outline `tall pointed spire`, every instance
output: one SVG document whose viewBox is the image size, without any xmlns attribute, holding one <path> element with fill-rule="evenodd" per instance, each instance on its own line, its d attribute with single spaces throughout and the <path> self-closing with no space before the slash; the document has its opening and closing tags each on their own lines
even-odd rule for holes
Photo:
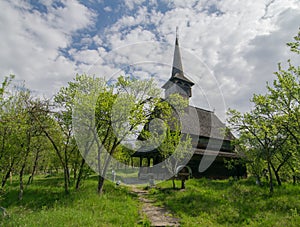
<svg viewBox="0 0 300 227">
<path fill-rule="evenodd" d="M 193 82 L 184 76 L 184 73 L 182 64 L 180 51 L 178 39 L 178 28 L 176 28 L 176 34 L 175 45 L 172 68 L 171 77 L 163 86 L 165 90 L 165 95 L 166 97 L 173 93 L 178 93 L 185 97 L 191 97 L 191 88 L 194 84 Z"/>
<path fill-rule="evenodd" d="M 172 72 L 171 77 L 174 77 L 178 72 L 178 74 L 183 76 L 183 69 L 181 60 L 181 56 L 179 47 L 178 36 L 178 26 L 176 29 L 176 33 L 175 46 L 173 59 Z"/>
<path fill-rule="evenodd" d="M 183 65 L 182 66 L 181 55 L 179 46 L 178 31 L 178 27 L 176 27 L 176 32 L 175 47 L 174 51 L 173 62 L 172 69 L 171 78 L 175 78 L 175 77 L 182 80 L 192 84 L 193 86 L 194 84 L 194 83 L 184 76 Z"/>
</svg>

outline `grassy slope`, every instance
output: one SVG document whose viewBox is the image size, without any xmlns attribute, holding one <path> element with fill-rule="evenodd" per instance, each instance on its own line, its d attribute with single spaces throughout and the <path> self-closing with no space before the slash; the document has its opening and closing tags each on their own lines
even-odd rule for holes
<svg viewBox="0 0 300 227">
<path fill-rule="evenodd" d="M 105 194 L 99 197 L 96 193 L 97 183 L 95 179 L 91 179 L 84 181 L 84 185 L 79 192 L 73 191 L 67 197 L 64 193 L 62 185 L 64 179 L 58 178 L 48 178 L 40 177 L 35 179 L 34 183 L 26 188 L 24 194 L 24 198 L 20 203 L 17 199 L 18 191 L 18 185 L 14 184 L 8 188 L 4 199 L 0 202 L 0 206 L 6 207 L 9 214 L 9 218 L 0 217 L 0 226 L 135 226 L 139 219 L 138 211 L 139 207 L 138 200 L 123 187 L 116 187 L 112 184 L 108 182 L 104 186 Z"/>
<path fill-rule="evenodd" d="M 164 205 L 174 212 L 174 214 L 182 218 L 182 226 L 243 226 L 247 225 L 252 226 L 300 226 L 300 186 L 284 185 L 280 188 L 275 188 L 274 196 L 269 195 L 267 186 L 263 187 L 259 187 L 251 180 L 244 180 L 236 182 L 226 180 L 218 181 L 213 181 L 203 179 L 199 180 L 190 180 L 186 182 L 186 191 L 170 190 L 171 182 L 165 182 L 159 185 L 162 190 L 150 189 L 151 197 L 157 198 L 158 204 Z M 179 181 L 176 185 L 180 185 Z"/>
</svg>

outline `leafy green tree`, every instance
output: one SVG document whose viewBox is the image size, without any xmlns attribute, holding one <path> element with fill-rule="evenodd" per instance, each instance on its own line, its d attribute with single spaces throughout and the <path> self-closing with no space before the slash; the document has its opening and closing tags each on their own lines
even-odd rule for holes
<svg viewBox="0 0 300 227">
<path fill-rule="evenodd" d="M 1 163 L 2 187 L 6 184 L 7 179 L 12 175 L 13 171 L 19 171 L 18 164 L 24 163 L 23 155 L 29 152 L 28 143 L 28 138 L 32 136 L 26 134 L 27 123 L 26 120 L 27 114 L 26 103 L 25 101 L 30 97 L 29 93 L 24 87 L 20 88 L 12 87 L 5 95 L 2 100 L 1 119 L 1 153 L 0 157 Z M 20 181 L 21 184 L 21 178 Z"/>
<path fill-rule="evenodd" d="M 109 83 L 102 79 L 92 78 L 82 81 L 81 85 L 78 89 L 76 97 L 76 107 L 73 116 L 75 127 L 75 135 L 81 151 L 85 159 L 89 164 L 99 175 L 97 191 L 100 195 L 103 191 L 103 187 L 106 175 L 108 170 L 113 163 L 112 161 L 121 151 L 125 151 L 123 143 L 126 143 L 128 138 L 136 138 L 140 131 L 140 127 L 146 124 L 156 104 L 159 100 L 159 96 L 160 92 L 157 88 L 153 80 L 139 80 L 132 78 L 120 76 L 115 83 Z"/>
<path fill-rule="evenodd" d="M 267 104 L 262 101 L 266 101 L 263 96 L 254 96 L 253 101 L 255 105 L 254 109 L 248 113 L 242 114 L 236 111 L 230 110 L 229 113 L 230 117 L 228 121 L 233 129 L 238 130 L 239 134 L 239 138 L 236 143 L 245 148 L 243 151 L 245 152 L 243 155 L 248 158 L 248 162 L 257 162 L 252 164 L 252 170 L 257 170 L 261 165 L 261 159 L 266 163 L 266 167 L 268 171 L 269 177 L 270 192 L 273 193 L 273 181 L 272 168 L 274 155 L 279 152 L 281 147 L 287 139 L 286 135 L 282 133 L 281 129 L 275 125 L 271 118 L 269 118 L 271 113 L 269 108 Z M 258 180 L 262 173 L 254 172 Z"/>
<path fill-rule="evenodd" d="M 23 177 L 26 172 L 32 151 L 38 143 L 33 143 L 36 139 L 34 138 L 41 136 L 41 132 L 33 116 L 33 111 L 35 113 L 38 100 L 33 98 L 31 92 L 23 85 L 11 87 L 8 92 L 3 89 L 1 90 L 3 95 L 1 101 L 1 121 L 2 123 L 0 127 L 1 131 L 1 153 L 0 157 L 1 161 L 1 167 L 2 187 L 4 187 L 8 178 L 12 176 L 13 172 L 19 172 L 19 186 L 20 184 L 19 199 L 22 200 L 24 188 Z M 8 85 L 12 77 L 5 79 L 4 84 Z"/>
<path fill-rule="evenodd" d="M 97 114 L 96 105 L 99 94 L 105 95 L 104 101 L 105 105 L 103 105 L 101 109 L 105 111 L 101 113 L 104 116 L 109 113 L 106 111 L 109 105 L 110 99 L 110 95 L 111 90 L 104 79 L 100 78 L 93 77 L 85 75 L 81 75 L 76 77 L 76 90 L 74 98 L 73 119 L 73 126 L 74 134 L 76 138 L 77 144 L 79 144 L 82 158 L 78 167 L 79 168 L 77 177 L 76 182 L 76 189 L 79 189 L 80 183 L 84 175 L 88 174 L 91 170 L 87 164 L 88 160 L 92 160 L 92 162 L 88 163 L 94 169 L 98 169 L 95 167 L 95 163 L 102 160 L 94 160 L 95 157 L 101 158 L 97 153 L 101 151 L 102 147 L 102 143 L 100 143 L 98 138 L 99 136 L 97 132 L 99 127 L 100 127 L 95 118 Z M 101 171 L 96 171 L 100 176 Z M 76 136 L 77 134 L 80 136 Z"/>
<path fill-rule="evenodd" d="M 133 78 L 125 77 L 120 76 L 113 88 L 104 93 L 100 93 L 97 103 L 96 116 L 97 130 L 100 140 L 107 151 L 105 155 L 103 164 L 98 169 L 102 171 L 99 176 L 98 189 L 98 193 L 102 193 L 102 190 L 107 170 L 113 156 L 126 138 L 137 137 L 140 132 L 140 127 L 146 124 L 150 118 L 151 114 L 159 100 L 159 96 L 160 92 L 157 88 L 153 80 L 137 80 Z"/>
<path fill-rule="evenodd" d="M 17 114 L 15 110 L 16 104 L 15 106 L 14 96 L 11 89 L 8 89 L 11 82 L 14 76 L 5 77 L 0 90 L 1 114 L 0 117 L 1 121 L 0 128 L 0 141 L 1 145 L 0 156 L 0 172 L 2 181 L 1 186 L 4 187 L 8 178 L 12 175 L 13 168 L 18 161 L 18 152 L 19 150 L 18 145 L 19 145 L 17 136 L 18 136 L 16 129 L 17 129 L 18 119 Z"/>
<path fill-rule="evenodd" d="M 291 51 L 296 53 L 299 54 L 300 54 L 300 27 L 298 33 L 294 38 L 294 41 L 292 42 L 287 43 L 287 44 L 290 48 Z"/>
<path fill-rule="evenodd" d="M 167 170 L 173 175 L 172 180 L 174 190 L 176 187 L 175 183 L 175 179 L 178 175 L 180 171 L 184 166 L 185 161 L 188 161 L 191 157 L 193 153 L 192 151 L 192 147 L 191 138 L 187 135 L 181 134 L 180 130 L 173 130 L 167 129 L 166 133 L 166 137 L 163 142 L 158 148 L 160 153 L 164 159 Z M 185 178 L 182 178 L 182 189 L 184 189 L 184 184 Z"/>
<path fill-rule="evenodd" d="M 300 99 L 300 67 L 293 66 L 289 60 L 288 62 L 289 66 L 287 70 L 282 69 L 281 65 L 279 63 L 279 69 L 276 73 L 277 79 L 273 81 L 273 86 L 269 86 L 267 87 L 270 94 L 269 97 L 271 101 L 272 108 L 276 110 L 278 117 L 277 119 L 287 132 L 292 138 L 297 145 L 298 152 L 300 152 L 300 109 L 299 105 Z"/>
<path fill-rule="evenodd" d="M 288 60 L 288 65 L 287 69 L 283 69 L 280 63 L 278 66 L 278 70 L 275 74 L 277 78 L 273 82 L 272 86 L 267 86 L 269 95 L 270 103 L 277 116 L 274 122 L 284 128 L 286 134 L 290 134 L 290 141 L 287 142 L 286 155 L 280 158 L 285 159 L 290 156 L 294 161 L 298 159 L 300 152 L 300 108 L 299 104 L 300 98 L 300 66 L 294 66 L 290 60 Z M 298 34 L 298 35 L 294 37 L 294 41 L 287 44 L 291 49 L 291 51 L 296 53 L 298 56 L 300 53 L 299 49 L 300 33 L 300 28 Z M 290 168 L 293 173 L 293 178 L 294 184 L 296 179 L 296 175 L 299 175 L 299 169 L 298 165 L 292 165 L 290 161 L 289 162 Z"/>
<path fill-rule="evenodd" d="M 191 157 L 193 153 L 192 150 L 192 144 L 190 136 L 186 134 L 181 134 L 181 128 L 182 126 L 180 121 L 185 113 L 185 109 L 188 105 L 188 100 L 184 98 L 178 94 L 171 94 L 167 100 L 159 104 L 157 108 L 158 113 L 158 117 L 164 120 L 166 129 L 165 137 L 158 149 L 159 152 L 165 161 L 165 165 L 168 170 L 172 175 L 173 188 L 176 188 L 175 179 L 179 172 Z M 185 179 L 182 177 L 182 188 L 184 188 L 184 183 Z"/>
<path fill-rule="evenodd" d="M 59 92 L 55 96 L 54 101 L 55 103 L 54 108 L 51 112 L 49 108 L 45 110 L 49 116 L 48 122 L 42 127 L 45 134 L 51 143 L 53 147 L 56 152 L 58 159 L 63 169 L 64 173 L 64 184 L 65 192 L 69 194 L 70 176 L 70 166 L 73 170 L 76 189 L 79 189 L 81 178 L 83 174 L 84 170 L 86 170 L 84 157 L 79 155 L 79 151 L 74 137 L 74 133 L 72 121 L 72 114 L 75 102 L 74 98 L 79 88 L 83 90 L 87 83 L 95 82 L 91 78 L 85 75 L 76 75 L 75 79 L 67 84 L 69 85 L 61 88 Z"/>
<path fill-rule="evenodd" d="M 299 156 L 300 124 L 300 112 L 299 108 L 300 92 L 300 85 L 299 81 L 300 75 L 300 67 L 293 66 L 289 59 L 287 71 L 283 69 L 280 64 L 278 70 L 275 74 L 277 78 L 273 82 L 272 86 L 267 85 L 268 92 L 264 95 L 254 95 L 252 101 L 255 107 L 249 112 L 242 114 L 234 110 L 229 110 L 229 122 L 232 129 L 236 129 L 239 138 L 236 140 L 239 150 L 249 162 L 250 168 L 259 180 L 265 166 L 267 167 L 269 175 L 270 191 L 273 191 L 273 172 L 276 178 L 278 185 L 281 185 L 280 171 L 285 171 L 289 170 L 292 172 L 294 184 L 298 170 L 297 160 Z M 299 54 L 299 34 L 295 38 L 295 42 L 287 43 L 295 53 Z"/>
<path fill-rule="evenodd" d="M 171 94 L 166 101 L 162 99 L 156 104 L 156 106 L 152 112 L 149 120 L 149 124 L 147 123 L 141 133 L 140 137 L 146 140 L 150 143 L 152 147 L 157 147 L 158 154 L 157 155 L 160 159 L 164 160 L 164 166 L 169 175 L 174 176 L 172 177 L 173 183 L 173 188 L 176 188 L 175 181 L 175 175 L 177 175 L 179 171 L 187 162 L 191 157 L 193 153 L 192 150 L 192 145 L 190 136 L 185 134 L 181 134 L 181 128 L 182 126 L 180 121 L 185 113 L 185 109 L 188 105 L 188 100 L 184 98 L 178 94 Z M 184 181 L 182 178 L 182 186 L 184 186 Z"/>
</svg>

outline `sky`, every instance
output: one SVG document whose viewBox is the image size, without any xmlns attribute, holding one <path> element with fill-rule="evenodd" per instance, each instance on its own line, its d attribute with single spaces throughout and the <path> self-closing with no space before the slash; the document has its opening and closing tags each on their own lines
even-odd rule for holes
<svg viewBox="0 0 300 227">
<path fill-rule="evenodd" d="M 184 73 L 189 79 L 195 82 L 191 104 L 203 108 L 216 111 L 217 115 L 222 119 L 227 108 L 232 108 L 244 112 L 251 108 L 250 100 L 253 94 L 266 93 L 266 81 L 272 82 L 275 78 L 274 73 L 279 62 L 285 63 L 290 58 L 294 64 L 300 64 L 299 56 L 290 52 L 285 43 L 292 41 L 300 26 L 300 0 L 161 0 L 127 0 L 123 1 L 107 0 L 84 1 L 66 0 L 62 1 L 54 0 L 1 0 L 0 5 L 1 10 L 0 19 L 0 82 L 7 75 L 12 74 L 16 76 L 15 83 L 25 81 L 26 86 L 39 96 L 51 97 L 77 75 L 84 73 L 105 78 L 109 80 L 114 79 L 119 75 L 131 75 L 140 79 L 154 79 L 160 87 L 170 78 L 177 26 Z"/>
</svg>

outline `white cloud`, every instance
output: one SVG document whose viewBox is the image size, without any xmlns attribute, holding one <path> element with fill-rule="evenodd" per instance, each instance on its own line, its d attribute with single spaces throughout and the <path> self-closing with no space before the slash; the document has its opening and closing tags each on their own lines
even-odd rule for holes
<svg viewBox="0 0 300 227">
<path fill-rule="evenodd" d="M 133 10 L 135 6 L 141 5 L 144 1 L 145 3 L 145 0 L 126 0 L 124 1 L 125 5 L 130 9 L 128 10 Z"/>
<path fill-rule="evenodd" d="M 157 36 L 173 45 L 175 36 L 175 27 L 179 26 L 180 45 L 188 50 L 206 64 L 218 81 L 213 82 L 215 86 L 219 86 L 222 90 L 227 106 L 239 109 L 243 111 L 249 108 L 249 100 L 254 92 L 265 92 L 265 81 L 272 79 L 272 73 L 276 70 L 277 60 L 284 60 L 286 55 L 282 55 L 286 40 L 282 40 L 282 33 L 286 37 L 292 37 L 297 31 L 296 25 L 299 20 L 299 1 L 291 0 L 256 1 L 249 0 L 243 1 L 221 0 L 223 1 L 176 1 L 170 2 L 173 8 L 165 13 L 159 13 L 152 10 L 150 13 L 140 6 L 135 16 L 123 16 L 119 21 L 106 31 L 107 38 L 110 42 L 112 49 L 137 42 L 157 39 L 154 34 L 148 33 L 140 26 L 153 25 Z M 136 59 L 144 54 L 142 50 L 134 49 L 123 54 L 123 62 Z M 190 71 L 191 75 L 200 75 L 190 67 L 200 70 L 185 61 L 183 63 L 185 70 Z M 202 80 L 200 85 L 204 89 L 211 87 L 211 81 Z M 203 106 L 197 97 L 193 97 L 194 102 L 199 106 Z M 211 108 L 220 109 L 216 99 L 216 103 L 211 103 Z M 206 90 L 206 96 L 213 96 L 214 91 Z M 156 56 L 162 54 L 166 58 L 166 53 L 152 52 Z M 160 75 L 161 78 L 168 79 L 169 75 Z M 173 61 L 171 56 L 169 62 Z M 266 37 L 265 40 L 259 37 Z M 281 44 L 283 48 L 278 47 Z"/>
<path fill-rule="evenodd" d="M 70 50 L 70 53 L 74 58 L 77 62 L 79 62 L 90 65 L 94 64 L 97 61 L 99 61 L 99 54 L 97 50 L 82 50 L 78 51 L 74 50 Z"/>
<path fill-rule="evenodd" d="M 53 7 L 53 1 L 44 1 L 49 13 L 42 13 L 32 9 L 31 5 L 22 1 L 11 3 L 0 1 L 0 8 L 4 9 L 0 15 L 0 59 L 1 63 L 0 68 L 2 76 L 12 72 L 29 82 L 31 88 L 46 91 L 53 91 L 73 77 L 75 73 L 86 72 L 104 76 L 108 78 L 112 75 L 126 73 L 124 67 L 133 64 L 131 71 L 140 77 L 155 76 L 161 86 L 170 76 L 176 26 L 179 26 L 179 40 L 182 50 L 184 70 L 198 85 L 194 87 L 192 100 L 197 106 L 220 110 L 222 106 L 216 92 L 222 93 L 227 105 L 242 111 L 249 109 L 249 100 L 253 93 L 265 92 L 265 81 L 274 79 L 273 73 L 276 69 L 278 61 L 283 61 L 290 57 L 288 49 L 284 46 L 297 32 L 300 19 L 300 0 L 246 0 L 242 1 L 230 0 L 183 1 L 179 0 L 174 1 L 164 0 L 170 9 L 159 12 L 157 1 L 153 0 L 149 1 L 141 0 L 126 0 L 123 5 L 117 6 L 124 8 L 118 12 L 125 12 L 115 23 L 103 28 L 97 28 L 104 33 L 93 35 L 82 33 L 79 50 L 72 46 L 72 36 L 81 30 L 95 24 L 96 17 L 94 11 L 75 1 L 63 1 L 64 7 Z M 71 58 L 62 57 L 59 50 L 67 47 L 72 47 L 69 52 Z M 105 5 L 104 10 L 111 13 L 112 6 Z M 88 49 L 94 45 L 94 50 Z M 218 85 L 222 91 L 218 91 Z"/>
<path fill-rule="evenodd" d="M 1 77 L 10 73 L 16 74 L 17 79 L 24 79 L 29 87 L 40 92 L 50 94 L 75 75 L 75 65 L 71 60 L 64 57 L 60 54 L 60 49 L 69 46 L 72 40 L 70 36 L 80 29 L 86 28 L 94 23 L 94 14 L 84 6 L 75 1 L 72 0 L 68 1 L 63 1 L 64 7 L 54 7 L 51 1 L 45 1 L 44 3 L 49 13 L 42 13 L 32 8 L 32 6 L 22 1 L 17 2 L 13 2 L 0 1 L 0 8 L 3 9 L 0 15 L 0 28 L 1 32 L 0 41 L 0 46 L 1 50 L 0 57 L 1 67 L 0 65 Z"/>
<path fill-rule="evenodd" d="M 105 8 L 104 6 L 104 11 L 109 12 L 113 11 L 112 10 L 112 8 L 108 6 L 106 6 Z"/>
</svg>

